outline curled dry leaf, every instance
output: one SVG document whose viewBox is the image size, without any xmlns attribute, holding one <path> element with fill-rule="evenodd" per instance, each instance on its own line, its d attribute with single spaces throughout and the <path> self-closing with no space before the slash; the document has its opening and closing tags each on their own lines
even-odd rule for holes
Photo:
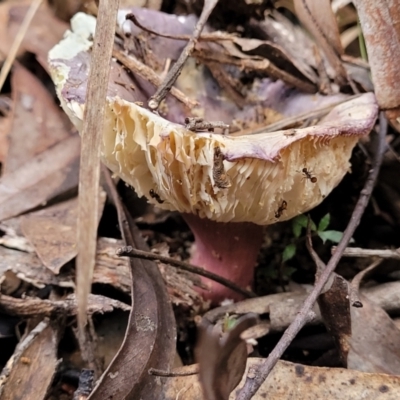
<svg viewBox="0 0 400 400">
<path fill-rule="evenodd" d="M 199 380 L 201 384 L 205 400 L 227 400 L 230 394 L 239 383 L 246 368 L 247 352 L 247 345 L 241 338 L 241 334 L 247 329 L 253 326 L 257 323 L 257 316 L 254 314 L 247 314 L 238 319 L 234 327 L 220 337 L 220 333 L 214 329 L 216 327 L 209 324 L 207 320 L 203 320 L 203 324 L 199 328 L 199 337 L 195 352 L 197 361 L 199 364 Z"/>
<path fill-rule="evenodd" d="M 132 308 L 125 337 L 122 345 L 112 362 L 99 380 L 89 399 L 94 400 L 102 400 L 106 398 L 125 398 L 129 399 L 152 398 L 156 399 L 163 391 L 164 380 L 148 374 L 149 368 L 168 370 L 171 368 L 175 354 L 176 333 L 175 320 L 165 286 L 157 266 L 153 261 L 135 259 L 130 261 L 132 282 L 131 294 L 132 298 Z M 117 209 L 119 222 L 125 243 L 136 247 L 147 251 L 147 246 L 129 215 L 125 212 L 114 187 L 110 176 L 105 174 L 107 185 Z"/>
</svg>

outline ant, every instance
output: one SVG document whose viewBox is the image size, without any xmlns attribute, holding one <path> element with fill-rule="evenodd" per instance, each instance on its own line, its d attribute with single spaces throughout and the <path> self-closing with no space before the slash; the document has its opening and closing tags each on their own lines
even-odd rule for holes
<svg viewBox="0 0 400 400">
<path fill-rule="evenodd" d="M 317 177 L 313 176 L 312 175 L 310 171 L 309 172 L 307 168 L 303 168 L 302 171 L 302 173 L 304 173 L 306 179 L 309 179 L 312 183 L 316 183 L 317 181 Z"/>
<path fill-rule="evenodd" d="M 158 193 L 155 192 L 155 190 L 151 189 L 150 188 L 149 195 L 153 198 L 160 204 L 164 203 L 164 200 L 161 199 Z"/>
<path fill-rule="evenodd" d="M 282 200 L 282 202 L 278 209 L 275 213 L 275 218 L 277 218 L 277 219 L 281 217 L 283 212 L 283 211 L 287 209 L 287 202 L 284 200 Z"/>
</svg>

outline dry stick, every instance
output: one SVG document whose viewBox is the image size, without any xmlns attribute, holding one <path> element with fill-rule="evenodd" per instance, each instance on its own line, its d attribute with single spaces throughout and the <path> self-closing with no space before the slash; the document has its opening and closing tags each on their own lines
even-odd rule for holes
<svg viewBox="0 0 400 400">
<path fill-rule="evenodd" d="M 121 257 L 125 256 L 135 258 L 137 258 L 155 261 L 159 261 L 177 268 L 205 277 L 221 284 L 249 298 L 257 297 L 256 294 L 249 290 L 243 289 L 232 282 L 218 275 L 208 271 L 200 267 L 192 265 L 188 263 L 168 257 L 149 252 L 136 249 L 131 246 L 126 246 L 117 250 L 116 254 Z"/>
<path fill-rule="evenodd" d="M 78 322 L 79 328 L 82 333 L 87 319 L 86 311 L 92 280 L 95 262 L 97 229 L 100 169 L 100 149 L 106 103 L 106 97 L 110 68 L 110 63 L 114 41 L 115 29 L 119 0 L 100 0 L 91 63 L 94 68 L 90 68 L 88 81 L 86 102 L 83 121 L 79 189 L 78 226 L 77 244 L 78 248 L 76 275 L 77 284 L 76 288 L 78 304 Z"/>
<path fill-rule="evenodd" d="M 368 203 L 373 189 L 376 182 L 386 147 L 385 140 L 387 129 L 387 121 L 382 111 L 380 115 L 379 134 L 379 142 L 372 167 L 367 180 L 361 192 L 357 203 L 347 227 L 340 242 L 337 247 L 337 251 L 333 254 L 326 267 L 321 274 L 320 278 L 316 282 L 314 288 L 305 301 L 301 309 L 298 313 L 293 321 L 284 333 L 278 343 L 265 361 L 259 366 L 255 376 L 247 377 L 244 386 L 239 392 L 236 398 L 238 400 L 250 400 L 268 376 L 270 372 L 294 338 L 304 325 L 311 309 L 332 273 L 335 269 L 341 257 L 343 252 L 350 241 L 359 223 L 365 209 Z"/>
<path fill-rule="evenodd" d="M 129 70 L 137 74 L 155 86 L 160 86 L 162 82 L 161 78 L 150 68 L 141 62 L 131 55 L 125 55 L 122 51 L 115 47 L 114 48 L 112 55 L 124 66 Z M 189 98 L 185 94 L 175 87 L 171 87 L 171 95 L 181 102 L 190 109 L 194 107 L 199 104 L 194 100 Z"/>
<path fill-rule="evenodd" d="M 393 259 L 400 260 L 400 249 L 391 250 L 389 249 L 374 249 L 352 248 L 346 248 L 344 252 L 343 251 L 343 256 L 350 257 L 358 257 L 362 258 L 377 257 L 385 259 Z M 332 249 L 332 253 L 335 253 L 337 251 L 337 247 L 335 245 Z"/>
<path fill-rule="evenodd" d="M 197 364 L 193 364 L 187 366 L 175 368 L 173 370 L 169 371 L 162 370 L 154 368 L 151 368 L 147 371 L 150 375 L 166 377 L 178 377 L 195 375 L 199 373 L 199 365 Z"/>
<path fill-rule="evenodd" d="M 176 62 L 167 75 L 162 84 L 148 102 L 149 109 L 156 110 L 159 107 L 160 103 L 165 97 L 180 74 L 183 68 L 185 62 L 192 52 L 204 26 L 205 26 L 209 16 L 218 2 L 218 0 L 205 0 L 203 9 L 195 28 L 193 34 Z"/>
<path fill-rule="evenodd" d="M 367 274 L 382 263 L 382 259 L 379 259 L 374 262 L 368 267 L 364 270 L 358 273 L 353 279 L 349 286 L 349 290 L 350 302 L 352 305 L 357 307 L 356 303 L 359 302 L 362 308 L 362 304 L 359 299 L 359 287 L 361 282 L 365 276 Z M 360 307 L 360 305 L 357 306 Z"/>
<path fill-rule="evenodd" d="M 33 0 L 26 14 L 22 23 L 14 40 L 3 65 L 0 74 L 0 92 L 15 59 L 19 48 L 25 36 L 34 16 L 39 8 L 43 0 Z"/>
</svg>

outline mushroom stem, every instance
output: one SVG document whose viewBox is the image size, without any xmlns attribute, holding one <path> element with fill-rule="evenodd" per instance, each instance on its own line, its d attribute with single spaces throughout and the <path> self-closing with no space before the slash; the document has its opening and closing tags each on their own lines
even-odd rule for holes
<svg viewBox="0 0 400 400">
<path fill-rule="evenodd" d="M 252 223 L 243 222 L 237 223 L 233 222 L 227 223 L 216 222 L 208 219 L 203 219 L 192 214 L 183 214 L 183 217 L 188 224 L 194 236 L 195 240 L 192 250 L 191 263 L 202 267 L 231 281 L 244 288 L 252 287 L 253 279 L 258 253 L 262 244 L 263 234 L 263 227 Z M 212 304 L 217 304 L 226 299 L 240 300 L 244 297 L 220 284 L 203 277 L 202 281 L 209 287 L 209 291 L 201 290 L 203 297 L 208 300 L 211 300 Z"/>
</svg>

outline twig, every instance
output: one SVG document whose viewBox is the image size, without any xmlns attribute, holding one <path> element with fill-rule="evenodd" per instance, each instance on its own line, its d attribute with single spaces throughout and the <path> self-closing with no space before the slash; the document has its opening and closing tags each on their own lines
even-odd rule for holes
<svg viewBox="0 0 400 400">
<path fill-rule="evenodd" d="M 6 58 L 3 64 L 0 74 L 0 92 L 15 59 L 18 51 L 22 42 L 33 19 L 43 0 L 33 0 L 27 12 L 8 53 Z"/>
<path fill-rule="evenodd" d="M 400 260 L 400 249 L 391 250 L 389 249 L 373 249 L 353 248 L 349 247 L 344 250 L 343 256 L 350 257 L 357 257 L 362 258 L 377 257 L 385 259 L 395 259 Z M 332 250 L 333 255 L 337 251 L 337 247 L 333 245 Z"/>
<path fill-rule="evenodd" d="M 101 0 L 99 4 L 98 15 L 94 40 L 90 71 L 88 81 L 86 102 L 83 121 L 79 187 L 78 223 L 77 246 L 78 254 L 76 264 L 76 291 L 78 303 L 78 326 L 82 333 L 87 320 L 86 310 L 91 286 L 95 262 L 98 219 L 98 209 L 100 170 L 100 151 L 103 128 L 111 58 L 114 41 L 117 12 L 119 5 L 119 0 Z"/>
<path fill-rule="evenodd" d="M 145 251 L 137 250 L 130 246 L 126 246 L 117 250 L 116 254 L 121 257 L 125 256 L 129 257 L 138 258 L 155 261 L 158 261 L 189 272 L 205 277 L 221 284 L 249 298 L 256 297 L 256 294 L 249 290 L 243 289 L 232 282 L 218 275 L 208 271 L 200 267 L 192 265 L 188 263 L 168 257 Z"/>
<path fill-rule="evenodd" d="M 359 299 L 359 287 L 361 282 L 367 273 L 368 273 L 381 264 L 382 260 L 381 259 L 374 262 L 368 267 L 364 270 L 358 273 L 353 279 L 349 286 L 349 290 L 350 302 L 351 305 L 359 308 L 363 306 L 360 300 Z"/>
<path fill-rule="evenodd" d="M 294 338 L 304 325 L 311 309 L 323 289 L 331 274 L 335 269 L 341 257 L 343 252 L 350 241 L 358 225 L 369 200 L 378 176 L 383 157 L 386 147 L 385 141 L 387 130 L 387 121 L 383 112 L 380 113 L 379 136 L 379 143 L 375 154 L 374 161 L 367 180 L 360 194 L 359 198 L 347 227 L 340 242 L 337 247 L 337 251 L 333 254 L 326 267 L 317 281 L 312 291 L 306 299 L 302 307 L 269 356 L 258 368 L 257 373 L 250 378 L 247 378 L 244 385 L 237 395 L 237 400 L 250 400 L 257 391 L 269 374 L 272 369 Z"/>
<path fill-rule="evenodd" d="M 167 34 L 155 31 L 141 24 L 137 18 L 133 13 L 126 14 L 126 20 L 130 20 L 132 22 L 141 29 L 146 32 L 157 36 L 169 39 L 178 40 L 183 40 L 187 41 L 191 39 L 192 35 L 183 34 L 179 35 Z M 219 31 L 214 32 L 201 34 L 198 38 L 199 41 L 220 41 L 233 40 L 237 35 L 225 32 Z"/>
<path fill-rule="evenodd" d="M 154 368 L 150 368 L 147 372 L 151 375 L 165 377 L 175 377 L 188 376 L 195 375 L 199 373 L 199 365 L 197 364 L 194 364 L 183 367 L 175 368 L 173 370 L 169 371 L 162 370 Z"/>
<path fill-rule="evenodd" d="M 195 28 L 193 34 L 176 62 L 167 75 L 165 79 L 154 95 L 150 99 L 148 103 L 149 108 L 153 110 L 157 109 L 162 101 L 165 97 L 180 74 L 187 59 L 191 54 L 200 35 L 207 21 L 209 16 L 218 2 L 218 0 L 205 0 L 203 9 Z"/>
<path fill-rule="evenodd" d="M 125 55 L 122 51 L 115 47 L 114 48 L 112 55 L 124 66 L 131 71 L 137 74 L 152 84 L 157 87 L 161 85 L 162 81 L 160 77 L 150 68 L 141 62 L 131 55 Z M 171 87 L 170 94 L 190 109 L 194 107 L 199 104 L 195 100 L 188 98 L 185 94 L 175 87 Z"/>
</svg>

